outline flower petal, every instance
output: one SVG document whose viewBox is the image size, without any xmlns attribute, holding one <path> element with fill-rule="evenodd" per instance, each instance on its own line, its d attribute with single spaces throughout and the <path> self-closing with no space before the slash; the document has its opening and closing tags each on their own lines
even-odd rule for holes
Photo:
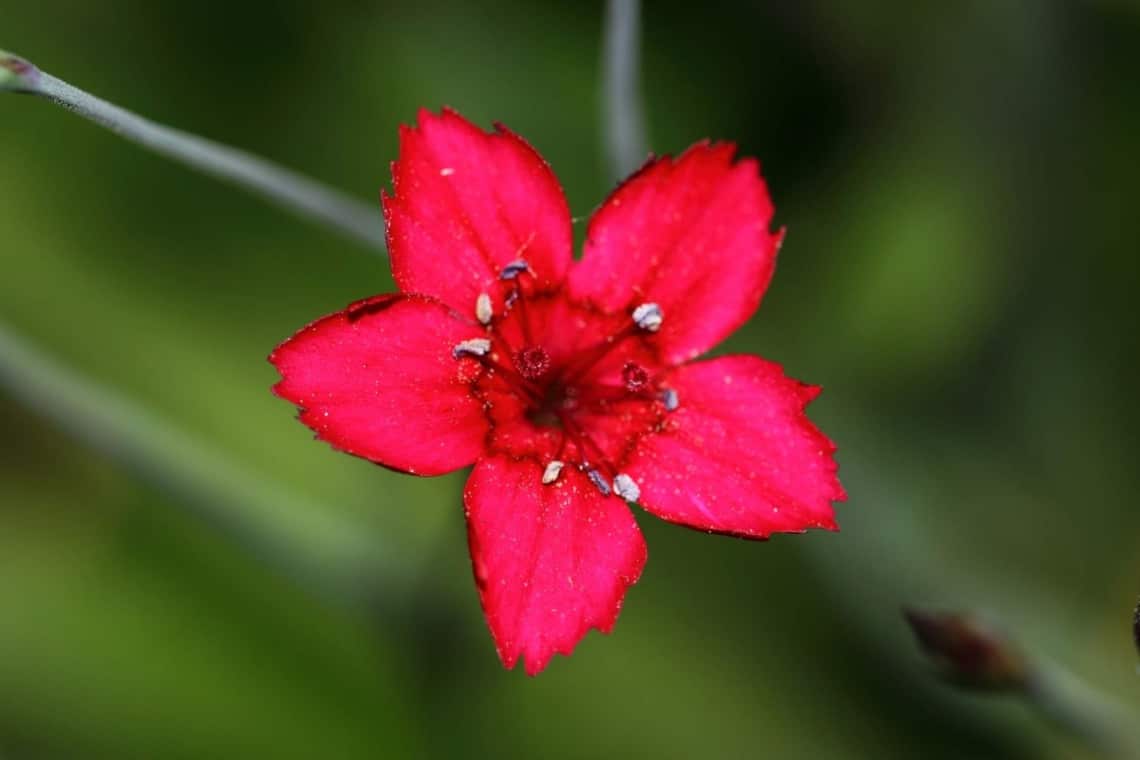
<svg viewBox="0 0 1140 760">
<path fill-rule="evenodd" d="M 573 267 L 569 281 L 573 296 L 587 299 L 602 311 L 631 313 L 641 303 L 657 303 L 665 316 L 659 331 L 651 338 L 671 365 L 691 359 L 717 344 L 749 318 L 759 304 L 774 271 L 776 254 L 783 233 L 769 233 L 773 208 L 757 162 L 749 158 L 733 164 L 734 145 L 700 143 L 676 159 L 665 157 L 651 162 L 617 188 L 594 215 L 588 229 L 583 260 Z"/>
<path fill-rule="evenodd" d="M 845 500 L 845 493 L 837 478 L 833 444 L 809 421 L 803 409 L 821 390 L 786 377 L 779 365 L 753 356 L 728 356 L 680 367 L 667 382 L 678 393 L 679 407 L 667 416 L 660 430 L 639 440 L 624 468 L 640 486 L 642 506 L 660 518 L 698 529 L 761 539 L 777 532 L 802 532 L 809 528 L 837 529 L 831 502 Z"/>
<path fill-rule="evenodd" d="M 464 490 L 470 551 L 483 609 L 504 666 L 512 669 L 522 655 L 529 676 L 542 671 L 556 652 L 568 655 L 591 627 L 608 633 L 616 621 L 626 589 L 638 579 L 647 556 L 644 540 L 630 510 L 617 498 L 603 496 L 583 474 L 568 465 L 553 484 L 542 485 L 543 464 L 499 456 L 479 460 Z"/>
<path fill-rule="evenodd" d="M 447 108 L 438 116 L 422 109 L 416 128 L 401 127 L 399 160 L 393 164 L 393 194 L 382 193 L 393 276 L 402 292 L 432 295 L 464 314 L 473 314 L 478 294 L 487 291 L 497 312 L 503 300 L 498 276 L 506 264 L 521 258 L 529 263 L 538 290 L 554 290 L 562 281 L 571 259 L 572 236 L 567 202 L 552 170 L 535 150 L 522 139 L 498 124 L 495 132 L 487 133 Z"/>
<path fill-rule="evenodd" d="M 470 464 L 479 455 L 488 426 L 479 401 L 470 392 L 463 363 L 452 357 L 452 348 L 462 340 L 479 336 L 480 330 L 456 318 L 448 308 L 432 298 L 392 294 L 363 300 L 311 324 L 280 345 L 269 358 L 283 377 L 273 392 L 300 407 L 299 419 L 336 448 L 388 467 L 418 475 L 439 475 Z"/>
</svg>

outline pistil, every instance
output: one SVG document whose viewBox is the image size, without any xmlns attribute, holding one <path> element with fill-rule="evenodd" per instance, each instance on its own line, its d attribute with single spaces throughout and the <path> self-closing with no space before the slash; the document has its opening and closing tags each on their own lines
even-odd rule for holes
<svg viewBox="0 0 1140 760">
<path fill-rule="evenodd" d="M 514 354 L 514 364 L 520 375 L 529 381 L 537 381 L 544 377 L 550 369 L 551 361 L 547 352 L 541 346 L 529 346 Z"/>
<path fill-rule="evenodd" d="M 534 340 L 531 333 L 530 323 L 526 310 L 526 300 L 524 288 L 524 276 L 533 280 L 533 273 L 525 259 L 519 258 L 509 263 L 500 273 L 500 280 L 507 282 L 513 282 L 513 287 L 505 302 L 509 311 L 517 305 L 520 324 L 524 338 L 528 344 L 533 344 Z"/>
<path fill-rule="evenodd" d="M 605 453 L 597 443 L 565 413 L 559 413 L 558 417 L 562 424 L 564 436 L 564 443 L 567 436 L 575 445 L 580 458 L 579 467 L 602 494 L 607 496 L 611 493 L 611 489 L 608 478 L 613 476 L 616 471 L 612 464 L 606 459 Z M 606 470 L 604 475 L 598 466 Z M 597 455 L 597 459 L 593 460 L 593 454 Z M 592 454 L 589 449 L 594 449 Z"/>
</svg>

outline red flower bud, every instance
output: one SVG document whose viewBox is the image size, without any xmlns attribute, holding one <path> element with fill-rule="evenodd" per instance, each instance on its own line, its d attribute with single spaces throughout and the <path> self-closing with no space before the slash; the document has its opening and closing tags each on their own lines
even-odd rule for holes
<svg viewBox="0 0 1140 760">
<path fill-rule="evenodd" d="M 968 688 L 1011 691 L 1024 689 L 1029 684 L 1031 669 L 1027 659 L 1006 635 L 972 613 L 940 613 L 906 609 L 904 614 L 924 651 L 940 669 L 944 677 L 956 684 Z"/>
<path fill-rule="evenodd" d="M 1139 599 L 1134 613 L 1133 624 L 1133 634 L 1138 652 L 1140 654 L 1140 601 Z"/>
</svg>

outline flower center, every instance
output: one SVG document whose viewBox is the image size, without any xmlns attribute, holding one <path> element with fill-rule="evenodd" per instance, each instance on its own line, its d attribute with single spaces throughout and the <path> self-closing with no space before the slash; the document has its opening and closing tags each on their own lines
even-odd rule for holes
<svg viewBox="0 0 1140 760">
<path fill-rule="evenodd" d="M 496 315 L 491 293 L 479 293 L 473 313 L 487 336 L 468 339 L 454 347 L 454 356 L 475 358 L 486 370 L 484 382 L 499 383 L 524 404 L 526 420 L 546 433 L 535 432 L 537 441 L 552 434 L 562 441 L 541 472 L 541 483 L 550 484 L 556 482 L 567 464 L 582 472 L 604 496 L 612 493 L 634 502 L 640 496 L 637 484 L 627 475 L 617 471 L 604 449 L 590 434 L 600 415 L 622 415 L 624 425 L 640 429 L 641 423 L 628 421 L 644 419 L 646 430 L 659 423 L 662 415 L 677 409 L 677 394 L 635 361 L 626 361 L 614 381 L 598 380 L 592 370 L 608 355 L 628 340 L 642 338 L 660 330 L 665 315 L 656 303 L 643 303 L 632 310 L 629 321 L 605 338 L 555 362 L 541 342 L 548 327 L 541 319 L 532 325 L 532 318 L 543 313 L 545 302 L 526 303 L 535 296 L 535 277 L 528 263 L 520 258 L 508 264 L 500 274 L 502 311 Z M 614 448 L 613 432 L 598 440 Z M 544 456 L 550 457 L 552 450 L 547 448 Z"/>
<path fill-rule="evenodd" d="M 572 410 L 575 405 L 574 395 L 563 384 L 556 382 L 551 382 L 545 386 L 543 397 L 528 406 L 527 417 L 530 422 L 539 427 L 565 429 L 561 417 Z"/>
</svg>

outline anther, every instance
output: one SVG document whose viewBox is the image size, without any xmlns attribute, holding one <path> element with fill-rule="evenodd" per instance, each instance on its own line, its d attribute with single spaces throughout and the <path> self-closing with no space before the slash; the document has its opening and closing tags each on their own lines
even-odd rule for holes
<svg viewBox="0 0 1140 760">
<path fill-rule="evenodd" d="M 480 357 L 489 353 L 491 346 L 491 341 L 486 338 L 474 338 L 462 341 L 455 346 L 452 351 L 453 357 L 457 359 L 466 356 L 471 356 Z"/>
<path fill-rule="evenodd" d="M 475 311 L 477 320 L 484 325 L 490 324 L 493 314 L 491 299 L 488 293 L 483 292 L 478 295 L 476 302 Z"/>
<path fill-rule="evenodd" d="M 627 501 L 636 502 L 640 497 L 640 489 L 634 480 L 628 474 L 620 473 L 615 477 L 613 485 L 614 490 L 619 496 Z"/>
<path fill-rule="evenodd" d="M 543 473 L 541 481 L 544 485 L 549 485 L 557 480 L 564 466 L 564 462 L 557 460 L 551 460 L 546 466 Z"/>
<path fill-rule="evenodd" d="M 676 410 L 679 405 L 679 400 L 677 392 L 670 388 L 666 388 L 661 393 L 661 398 L 667 411 L 671 412 Z"/>
<path fill-rule="evenodd" d="M 595 469 L 589 467 L 586 471 L 586 475 L 603 496 L 608 496 L 612 492 L 609 484 L 603 476 Z"/>
<path fill-rule="evenodd" d="M 654 303 L 643 303 L 635 308 L 632 314 L 632 319 L 638 327 L 649 332 L 655 332 L 659 330 L 663 321 L 663 314 L 658 304 Z"/>
<path fill-rule="evenodd" d="M 499 277 L 503 280 L 513 280 L 523 273 L 529 271 L 529 265 L 527 261 L 521 258 L 512 261 L 505 266 L 501 271 Z"/>
<path fill-rule="evenodd" d="M 630 361 L 625 363 L 622 369 L 622 378 L 626 389 L 631 392 L 637 392 L 644 388 L 649 382 L 649 376 L 645 369 L 634 362 Z"/>
</svg>

